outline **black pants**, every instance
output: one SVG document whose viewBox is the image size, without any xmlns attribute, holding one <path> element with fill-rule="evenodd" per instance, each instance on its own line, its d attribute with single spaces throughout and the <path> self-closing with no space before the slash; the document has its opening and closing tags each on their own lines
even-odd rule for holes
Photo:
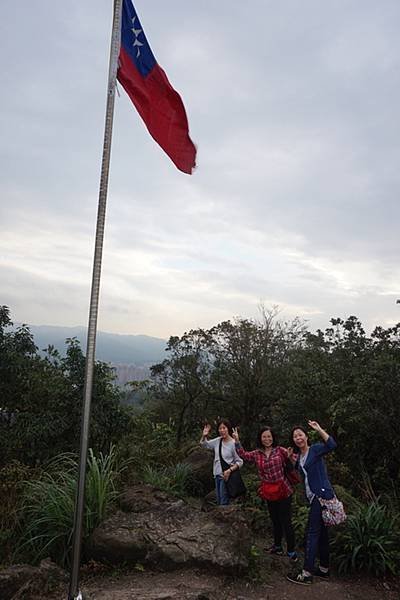
<svg viewBox="0 0 400 600">
<path fill-rule="evenodd" d="M 289 497 L 282 500 L 274 501 L 267 501 L 268 508 L 273 527 L 274 541 L 274 546 L 282 546 L 282 536 L 285 535 L 287 547 L 287 552 L 293 552 L 295 548 L 295 535 L 291 520 L 291 510 L 292 496 Z"/>
</svg>

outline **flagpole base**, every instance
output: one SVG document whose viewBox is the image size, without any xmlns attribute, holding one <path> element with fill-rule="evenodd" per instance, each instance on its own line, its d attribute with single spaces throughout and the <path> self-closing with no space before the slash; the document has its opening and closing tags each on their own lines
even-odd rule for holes
<svg viewBox="0 0 400 600">
<path fill-rule="evenodd" d="M 85 600 L 85 599 L 81 591 L 78 591 L 77 595 L 70 595 L 68 596 L 68 600 Z"/>
</svg>

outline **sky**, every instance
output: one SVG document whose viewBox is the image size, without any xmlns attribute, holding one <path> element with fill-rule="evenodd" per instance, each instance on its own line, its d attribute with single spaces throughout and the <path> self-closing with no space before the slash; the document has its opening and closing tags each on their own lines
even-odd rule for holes
<svg viewBox="0 0 400 600">
<path fill-rule="evenodd" d="M 279 306 L 281 319 L 302 318 L 312 330 L 328 327 L 331 317 L 357 315 L 369 331 L 376 325 L 387 327 L 400 321 L 400 235 L 400 116 L 400 3 L 396 0 L 330 0 L 259 0 L 239 1 L 136 0 L 135 6 L 154 54 L 185 103 L 192 138 L 198 147 L 197 168 L 192 177 L 179 172 L 149 134 L 122 87 L 116 100 L 98 327 L 108 332 L 165 337 L 200 327 L 207 328 L 232 317 L 258 318 L 260 306 Z M 70 0 L 66 3 L 39 0 L 3 4 L 0 11 L 2 93 L 0 104 L 0 304 L 9 305 L 14 322 L 68 326 L 87 325 L 104 122 L 112 12 L 112 0 Z"/>
</svg>

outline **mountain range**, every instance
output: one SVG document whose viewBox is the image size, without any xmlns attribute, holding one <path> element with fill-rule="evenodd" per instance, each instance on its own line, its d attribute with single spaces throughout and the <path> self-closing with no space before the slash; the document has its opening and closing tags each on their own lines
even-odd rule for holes
<svg viewBox="0 0 400 600">
<path fill-rule="evenodd" d="M 114 364 L 134 365 L 140 367 L 148 367 L 163 360 L 166 356 L 165 351 L 167 342 L 163 339 L 144 335 L 126 335 L 109 333 L 98 331 L 96 341 L 96 359 Z M 76 338 L 80 341 L 83 352 L 86 353 L 86 347 L 87 327 L 68 327 L 39 325 L 28 325 L 33 335 L 35 343 L 41 351 L 45 350 L 49 345 L 53 345 L 61 354 L 65 355 L 66 348 L 65 339 L 70 338 Z"/>
</svg>

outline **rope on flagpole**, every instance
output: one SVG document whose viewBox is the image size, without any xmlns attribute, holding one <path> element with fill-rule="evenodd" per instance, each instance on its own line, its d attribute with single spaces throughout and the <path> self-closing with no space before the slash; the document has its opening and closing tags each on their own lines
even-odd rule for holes
<svg viewBox="0 0 400 600">
<path fill-rule="evenodd" d="M 116 82 L 121 39 L 121 22 L 122 0 L 114 0 L 113 21 L 110 54 L 103 150 L 99 191 L 96 232 L 88 326 L 83 408 L 81 432 L 78 483 L 75 507 L 71 573 L 68 600 L 82 600 L 83 596 L 79 589 L 79 573 L 81 556 L 82 533 L 84 510 L 84 499 L 89 433 L 90 413 L 92 393 L 96 342 L 98 308 L 106 209 L 112 136 Z"/>
</svg>

